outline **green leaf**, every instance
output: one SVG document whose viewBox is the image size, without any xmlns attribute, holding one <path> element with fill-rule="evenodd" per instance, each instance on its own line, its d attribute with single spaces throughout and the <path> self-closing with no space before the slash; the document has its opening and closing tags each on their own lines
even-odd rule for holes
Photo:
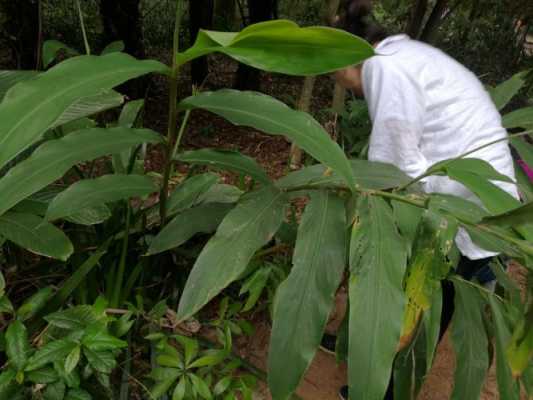
<svg viewBox="0 0 533 400">
<path fill-rule="evenodd" d="M 228 212 L 233 208 L 233 204 L 207 203 L 186 210 L 179 214 L 167 224 L 151 242 L 147 255 L 157 254 L 170 249 L 180 246 L 197 233 L 211 233 L 215 231 Z"/>
<path fill-rule="evenodd" d="M 0 70 L 0 101 L 1 103 L 6 94 L 9 89 L 14 86 L 18 83 L 35 77 L 39 72 L 35 71 L 9 70 Z"/>
<path fill-rule="evenodd" d="M 126 148 L 146 142 L 156 143 L 161 140 L 160 136 L 151 130 L 120 128 L 102 129 L 97 128 L 79 131 L 60 139 L 47 142 L 39 147 L 29 158 L 13 167 L 4 177 L 0 178 L 0 215 L 22 200 L 60 178 L 74 165 L 83 161 L 90 160 L 112 153 L 118 152 Z"/>
<path fill-rule="evenodd" d="M 178 155 L 177 160 L 188 163 L 201 165 L 205 165 L 235 172 L 245 175 L 248 175 L 254 179 L 262 183 L 267 184 L 271 183 L 270 179 L 262 167 L 258 165 L 256 161 L 252 158 L 235 151 L 210 149 L 200 149 L 202 150 L 188 151 Z"/>
<path fill-rule="evenodd" d="M 43 400 L 64 400 L 65 393 L 66 389 L 66 384 L 61 381 L 60 381 L 50 384 L 47 385 L 43 393 Z"/>
<path fill-rule="evenodd" d="M 25 371 L 33 371 L 39 369 L 47 364 L 57 361 L 63 361 L 77 345 L 76 343 L 66 339 L 59 339 L 50 342 L 37 351 L 28 361 L 28 365 L 26 366 Z"/>
<path fill-rule="evenodd" d="M 27 362 L 29 354 L 31 350 L 28 338 L 28 333 L 24 325 L 20 320 L 13 321 L 8 327 L 5 335 L 6 343 L 6 351 L 8 358 L 9 364 L 18 371 L 23 370 Z"/>
<path fill-rule="evenodd" d="M 213 203 L 236 203 L 244 192 L 235 186 L 226 184 L 214 184 L 204 193 L 197 198 L 196 204 Z"/>
<path fill-rule="evenodd" d="M 438 212 L 443 212 L 449 215 L 456 216 L 465 221 L 475 224 L 479 223 L 484 217 L 488 215 L 488 212 L 475 203 L 459 197 L 445 194 L 430 194 L 429 208 Z"/>
<path fill-rule="evenodd" d="M 215 385 L 213 389 L 213 395 L 215 396 L 219 396 L 227 390 L 230 386 L 232 382 L 232 377 L 228 376 L 224 376 L 226 377 L 221 378 Z"/>
<path fill-rule="evenodd" d="M 43 67 L 46 68 L 54 61 L 60 51 L 64 51 L 67 56 L 74 56 L 79 55 L 78 51 L 61 42 L 57 40 L 46 40 L 43 44 L 43 49 L 42 57 Z"/>
<path fill-rule="evenodd" d="M 335 293 L 342 279 L 345 265 L 346 243 L 346 215 L 343 200 L 335 194 L 324 192 L 318 192 L 311 197 L 311 201 L 306 207 L 298 233 L 293 260 L 294 265 L 288 278 L 279 286 L 274 307 L 274 318 L 269 351 L 269 372 L 268 377 L 270 390 L 274 399 L 287 399 L 295 390 L 312 360 L 321 341 L 324 330 L 334 302 Z"/>
<path fill-rule="evenodd" d="M 513 378 L 511 370 L 506 357 L 506 347 L 511 339 L 511 331 L 505 318 L 509 313 L 505 306 L 492 294 L 488 296 L 488 301 L 492 312 L 495 336 L 496 358 L 496 375 L 498 383 L 500 397 L 505 400 L 518 400 L 520 397 L 520 384 Z"/>
<path fill-rule="evenodd" d="M 65 398 L 65 400 L 91 400 L 92 398 L 90 394 L 86 391 L 82 389 L 70 389 L 67 394 Z"/>
<path fill-rule="evenodd" d="M 198 341 L 194 338 L 190 338 L 180 335 L 175 335 L 174 338 L 183 346 L 184 350 L 185 357 L 184 362 L 188 368 L 193 359 L 197 356 L 199 349 Z"/>
<path fill-rule="evenodd" d="M 185 377 L 181 377 L 173 392 L 172 399 L 173 400 L 183 400 L 185 397 L 187 385 L 187 382 Z"/>
<path fill-rule="evenodd" d="M 46 384 L 56 382 L 59 378 L 57 372 L 51 367 L 44 367 L 34 371 L 27 372 L 26 375 L 27 380 L 33 383 L 40 384 Z"/>
<path fill-rule="evenodd" d="M 64 369 L 67 374 L 71 373 L 76 367 L 78 364 L 80 360 L 81 347 L 80 346 L 76 346 L 69 354 L 66 358 L 65 361 Z"/>
<path fill-rule="evenodd" d="M 533 203 L 529 203 L 514 209 L 498 215 L 491 216 L 485 217 L 482 221 L 482 223 L 495 225 L 498 226 L 515 226 L 533 223 Z"/>
<path fill-rule="evenodd" d="M 66 261 L 74 251 L 73 246 L 68 237 L 59 229 L 50 223 L 35 215 L 12 212 L 8 212 L 0 216 L 0 234 L 10 241 L 36 254 L 42 255 Z"/>
<path fill-rule="evenodd" d="M 456 175 L 466 173 L 476 176 L 485 180 L 493 180 L 513 183 L 513 180 L 509 177 L 498 172 L 487 162 L 483 160 L 474 158 L 456 158 L 458 159 L 444 160 L 430 167 L 429 170 L 435 173 L 440 172 L 445 173 L 453 179 L 451 175 Z"/>
<path fill-rule="evenodd" d="M 141 197 L 157 191 L 158 187 L 152 179 L 147 176 L 137 175 L 116 175 L 105 175 L 95 179 L 89 179 L 78 181 L 56 196 L 49 205 L 45 218 L 50 221 L 66 217 L 77 213 L 81 209 L 100 205 L 134 197 Z"/>
<path fill-rule="evenodd" d="M 90 226 L 99 224 L 107 220 L 112 216 L 112 211 L 104 204 L 86 208 L 80 211 L 65 218 L 68 221 L 80 225 Z"/>
<path fill-rule="evenodd" d="M 210 173 L 206 173 L 191 177 L 178 185 L 168 198 L 167 207 L 167 214 L 172 215 L 191 207 L 198 199 L 202 195 L 220 179 L 216 174 Z"/>
<path fill-rule="evenodd" d="M 17 309 L 16 314 L 20 320 L 25 321 L 31 318 L 37 314 L 47 303 L 53 294 L 53 289 L 50 287 L 46 287 L 41 289 L 36 293 L 29 298 Z"/>
<path fill-rule="evenodd" d="M 0 398 L 10 398 L 13 394 L 15 390 L 16 382 L 15 384 L 15 379 L 17 372 L 12 369 L 7 369 L 0 373 Z"/>
<path fill-rule="evenodd" d="M 178 310 L 178 319 L 182 320 L 188 318 L 196 312 L 223 289 L 240 276 L 257 250 L 270 241 L 282 222 L 286 201 L 286 195 L 273 187 L 266 187 L 263 189 L 252 192 L 243 197 L 240 203 L 224 218 L 215 235 L 205 246 L 197 260 L 189 276 L 181 298 Z"/>
<path fill-rule="evenodd" d="M 110 53 L 120 52 L 124 51 L 125 47 L 125 45 L 123 41 L 119 40 L 120 41 L 114 41 L 107 45 L 102 51 L 101 55 L 112 54 Z"/>
<path fill-rule="evenodd" d="M 62 113 L 58 117 L 49 127 L 51 129 L 80 120 L 83 118 L 93 115 L 106 110 L 120 106 L 124 102 L 124 97 L 116 91 L 112 90 L 90 96 L 81 98 L 77 100 L 72 104 Z M 94 124 L 89 124 L 88 128 L 94 127 Z M 63 134 L 69 133 L 64 131 L 63 130 Z"/>
<path fill-rule="evenodd" d="M 406 302 L 402 283 L 406 265 L 406 250 L 396 229 L 391 208 L 383 199 L 371 196 L 360 197 L 350 245 L 350 266 L 351 274 L 349 286 L 349 296 L 350 306 L 348 371 L 350 391 L 350 397 L 356 399 L 381 399 L 385 394 L 400 337 L 404 307 Z"/>
<path fill-rule="evenodd" d="M 248 292 L 249 294 L 248 298 L 241 311 L 245 312 L 249 311 L 253 309 L 267 284 L 272 271 L 271 267 L 264 266 L 259 268 L 255 273 L 244 282 L 239 293 L 240 296 Z"/>
<path fill-rule="evenodd" d="M 337 143 L 333 141 L 319 123 L 308 114 L 290 108 L 281 102 L 266 95 L 254 92 L 243 92 L 232 90 L 221 90 L 216 92 L 204 92 L 186 99 L 179 104 L 182 109 L 200 108 L 210 111 L 227 119 L 235 125 L 251 127 L 273 135 L 284 135 L 313 157 L 339 173 L 350 188 L 354 188 L 354 176 L 349 163 L 344 153 Z"/>
<path fill-rule="evenodd" d="M 527 74 L 526 72 L 521 72 L 516 74 L 509 79 L 495 87 L 489 90 L 491 97 L 498 110 L 502 110 L 510 101 L 514 96 L 516 96 L 526 83 L 525 79 Z"/>
<path fill-rule="evenodd" d="M 457 358 L 454 387 L 451 400 L 479 399 L 489 365 L 488 350 L 488 341 L 484 326 L 483 319 L 484 302 L 479 290 L 469 283 L 454 278 L 455 296 L 455 309 L 451 327 L 451 337 Z"/>
<path fill-rule="evenodd" d="M 521 159 L 526 162 L 529 166 L 533 166 L 533 145 L 529 143 L 523 138 L 517 138 L 510 139 L 512 146 L 516 149 L 519 154 Z"/>
<path fill-rule="evenodd" d="M 88 361 L 92 368 L 97 371 L 104 374 L 109 374 L 116 368 L 117 364 L 114 355 L 109 351 L 94 351 L 84 346 L 83 352 Z"/>
<path fill-rule="evenodd" d="M 289 21 L 278 20 L 251 25 L 237 34 L 224 32 L 201 31 L 194 45 L 184 53 L 178 54 L 178 62 L 182 64 L 195 58 L 213 52 L 221 52 L 243 63 L 262 70 L 293 75 L 311 75 L 322 74 L 356 64 L 374 55 L 373 48 L 365 41 L 344 31 L 336 29 L 323 27 L 311 27 L 301 28 Z"/>
<path fill-rule="evenodd" d="M 157 382 L 154 386 L 150 391 L 152 398 L 159 399 L 162 395 L 166 394 L 177 379 L 181 373 L 178 369 L 167 368 L 168 373 L 164 380 L 157 380 Z"/>
<path fill-rule="evenodd" d="M 405 184 L 412 180 L 396 167 L 390 164 L 351 159 L 349 162 L 352 169 L 356 185 L 360 188 L 380 190 L 395 188 Z M 289 174 L 275 182 L 277 186 L 283 188 L 302 186 L 338 186 L 343 185 L 343 179 L 334 171 L 320 164 L 300 169 Z"/>
<path fill-rule="evenodd" d="M 188 374 L 189 379 L 190 379 L 193 386 L 196 390 L 199 395 L 204 399 L 208 400 L 212 399 L 212 395 L 210 390 L 208 386 L 205 381 L 201 378 L 194 374 Z"/>
<path fill-rule="evenodd" d="M 82 330 L 91 325 L 95 324 L 99 320 L 93 307 L 88 305 L 83 305 L 79 306 L 73 307 L 50 314 L 44 317 L 45 320 L 53 326 L 63 329 L 72 330 Z"/>
<path fill-rule="evenodd" d="M 503 116 L 502 120 L 502 124 L 504 128 L 508 129 L 519 128 L 524 128 L 529 129 L 533 124 L 533 107 L 527 107 L 525 108 L 519 109 L 511 112 Z"/>
<path fill-rule="evenodd" d="M 4 295 L 0 297 L 0 315 L 3 313 L 7 313 L 12 314 L 14 310 L 13 306 L 10 301 L 6 295 Z"/>
<path fill-rule="evenodd" d="M 113 350 L 122 348 L 127 347 L 127 342 L 121 340 L 109 334 L 105 325 L 97 323 L 98 324 L 94 324 L 87 329 L 83 338 L 82 339 L 82 344 L 91 350 L 96 351 L 100 351 Z"/>
<path fill-rule="evenodd" d="M 75 57 L 65 61 L 33 79 L 22 82 L 12 88 L 0 105 L 0 146 L 2 150 L 0 157 L 0 168 L 40 138 L 43 133 L 52 125 L 63 112 L 79 99 L 97 95 L 130 79 L 152 72 L 164 73 L 169 69 L 164 65 L 155 61 L 139 61 L 128 55 L 121 53 L 114 53 L 104 56 L 85 56 Z"/>
</svg>

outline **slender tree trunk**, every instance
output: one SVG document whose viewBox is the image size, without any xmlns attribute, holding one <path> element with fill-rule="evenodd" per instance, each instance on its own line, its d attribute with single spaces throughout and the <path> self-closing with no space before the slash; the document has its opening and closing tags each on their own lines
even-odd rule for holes
<svg viewBox="0 0 533 400">
<path fill-rule="evenodd" d="M 39 26 L 39 4 L 38 0 L 0 0 L 0 10 L 6 17 L 6 24 L 1 28 L 9 43 L 16 65 L 9 66 L 10 68 L 31 69 L 37 68 L 38 64 Z"/>
<path fill-rule="evenodd" d="M 145 50 L 143 42 L 143 37 L 142 24 L 140 12 L 140 0 L 100 0 L 100 14 L 102 19 L 104 30 L 104 45 L 120 40 L 124 42 L 125 52 L 137 58 L 145 58 Z M 122 86 L 122 90 L 131 98 L 144 97 L 149 80 L 145 77 L 141 77 Z"/>
<path fill-rule="evenodd" d="M 248 0 L 249 20 L 251 24 L 270 20 L 277 15 L 277 0 Z M 240 64 L 238 69 L 234 87 L 240 90 L 258 90 L 260 85 L 260 71 L 254 68 L 241 64 Z"/>
<path fill-rule="evenodd" d="M 419 36 L 424 20 L 427 11 L 428 5 L 428 0 L 417 0 L 412 13 L 407 27 L 406 32 L 411 38 L 415 39 Z"/>
<path fill-rule="evenodd" d="M 431 41 L 436 31 L 440 26 L 444 20 L 443 17 L 445 12 L 448 7 L 448 0 L 438 0 L 434 7 L 428 19 L 420 36 L 420 40 L 427 42 Z"/>
<path fill-rule="evenodd" d="M 189 11 L 190 21 L 189 26 L 191 41 L 195 40 L 200 29 L 211 29 L 213 24 L 214 0 L 189 0 Z M 206 56 L 193 60 L 191 63 L 191 78 L 193 84 L 199 86 L 204 82 L 208 74 L 208 65 Z"/>
<path fill-rule="evenodd" d="M 316 78 L 315 76 L 305 77 L 299 101 L 297 105 L 297 109 L 304 112 L 309 112 L 312 98 L 313 91 L 315 84 Z M 299 169 L 301 165 L 302 161 L 303 154 L 302 150 L 293 143 L 291 146 L 290 157 L 290 161 L 289 165 L 291 170 Z"/>
</svg>

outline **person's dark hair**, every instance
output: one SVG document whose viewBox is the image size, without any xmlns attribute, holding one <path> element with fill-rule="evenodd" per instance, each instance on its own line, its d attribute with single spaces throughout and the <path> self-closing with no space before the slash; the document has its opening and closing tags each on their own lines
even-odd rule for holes
<svg viewBox="0 0 533 400">
<path fill-rule="evenodd" d="M 372 7 L 371 0 L 342 0 L 341 5 L 341 10 L 338 22 L 337 27 L 345 30 L 366 40 L 371 44 L 382 40 L 389 36 L 388 32 L 373 19 L 372 12 Z"/>
</svg>

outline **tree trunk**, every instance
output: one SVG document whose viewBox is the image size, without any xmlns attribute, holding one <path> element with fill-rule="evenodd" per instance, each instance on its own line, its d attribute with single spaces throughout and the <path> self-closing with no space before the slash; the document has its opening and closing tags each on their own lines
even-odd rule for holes
<svg viewBox="0 0 533 400">
<path fill-rule="evenodd" d="M 445 12 L 448 7 L 448 0 L 438 0 L 434 7 L 424 27 L 424 29 L 420 37 L 420 41 L 428 42 L 432 40 L 433 36 L 438 28 L 442 23 L 444 19 L 443 18 Z"/>
<path fill-rule="evenodd" d="M 29 69 L 36 69 L 38 66 L 38 47 L 40 42 L 39 35 L 39 0 L 20 0 L 16 1 L 10 0 L 0 0 L 0 12 L 6 16 L 6 22 L 2 29 L 3 33 L 6 37 L 13 54 L 13 60 L 16 60 L 16 65 L 7 66 L 10 68 Z"/>
<path fill-rule="evenodd" d="M 420 33 L 426 12 L 427 12 L 428 2 L 427 0 L 417 0 L 407 27 L 406 32 L 412 39 L 417 39 Z"/>
<path fill-rule="evenodd" d="M 142 24 L 140 10 L 140 0 L 100 0 L 100 14 L 102 19 L 104 30 L 104 45 L 120 40 L 124 42 L 125 52 L 139 59 L 145 58 L 145 50 L 143 42 L 143 37 Z M 131 98 L 135 98 L 144 97 L 148 83 L 147 77 L 141 77 L 122 86 L 123 91 Z"/>
<path fill-rule="evenodd" d="M 190 21 L 189 26 L 191 42 L 194 42 L 200 29 L 211 29 L 213 24 L 214 0 L 189 0 L 189 11 Z M 208 66 L 206 57 L 202 57 L 191 62 L 191 78 L 193 84 L 199 86 L 204 82 L 208 74 Z"/>
<path fill-rule="evenodd" d="M 316 77 L 314 76 L 310 76 L 305 78 L 301 93 L 300 98 L 297 105 L 297 109 L 304 112 L 308 113 L 310 109 L 313 91 L 315 85 Z M 291 170 L 295 170 L 301 168 L 303 154 L 302 150 L 293 142 L 291 146 L 290 157 L 290 161 L 289 166 Z"/>
<path fill-rule="evenodd" d="M 270 20 L 276 17 L 277 13 L 277 0 L 248 0 L 249 21 L 251 24 Z M 254 68 L 241 64 L 240 63 L 237 73 L 236 80 L 234 86 L 236 89 L 243 90 L 258 90 L 260 85 L 260 71 Z"/>
</svg>

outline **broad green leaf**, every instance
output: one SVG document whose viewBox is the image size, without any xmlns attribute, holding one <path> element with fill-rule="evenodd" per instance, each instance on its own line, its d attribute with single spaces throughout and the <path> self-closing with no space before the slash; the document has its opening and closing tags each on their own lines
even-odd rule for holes
<svg viewBox="0 0 533 400">
<path fill-rule="evenodd" d="M 451 400 L 479 399 L 481 390 L 489 366 L 488 349 L 488 340 L 483 321 L 484 302 L 478 289 L 469 283 L 454 278 L 455 296 L 455 309 L 451 327 L 451 337 L 457 358 L 453 391 Z"/>
<path fill-rule="evenodd" d="M 130 101 L 125 104 L 122 110 L 118 121 L 119 125 L 130 128 L 134 127 L 135 123 L 139 117 L 139 114 L 144 106 L 144 99 L 140 99 L 138 100 Z"/>
<path fill-rule="evenodd" d="M 215 235 L 206 245 L 197 260 L 190 274 L 183 292 L 178 309 L 178 319 L 183 320 L 194 314 L 210 300 L 239 276 L 243 272 L 256 251 L 271 240 L 281 223 L 284 216 L 286 197 L 283 193 L 272 187 L 267 187 L 263 189 L 252 192 L 242 198 L 240 203 L 224 218 Z"/>
<path fill-rule="evenodd" d="M 411 255 L 412 246 L 415 240 L 418 227 L 420 221 L 424 210 L 422 208 L 414 206 L 413 205 L 398 201 L 392 201 L 391 204 L 393 208 L 394 218 L 401 234 L 406 240 L 408 247 L 408 254 Z"/>
<path fill-rule="evenodd" d="M 81 378 L 78 370 L 76 369 L 69 373 L 65 370 L 64 365 L 65 367 L 64 359 L 59 360 L 55 360 L 53 364 L 55 369 L 58 373 L 62 381 L 66 384 L 68 388 L 79 388 L 81 382 Z"/>
<path fill-rule="evenodd" d="M 442 161 L 430 167 L 429 170 L 435 173 L 442 172 L 451 177 L 453 175 L 465 173 L 471 174 L 483 179 L 488 180 L 504 181 L 505 182 L 513 183 L 513 180 L 507 176 L 499 173 L 487 162 L 483 160 L 474 158 L 459 158 L 455 159 Z"/>
<path fill-rule="evenodd" d="M 59 378 L 57 372 L 51 367 L 46 367 L 33 371 L 27 372 L 25 375 L 27 380 L 33 383 L 40 384 L 46 384 L 56 382 Z"/>
<path fill-rule="evenodd" d="M 346 216 L 343 200 L 335 194 L 326 192 L 317 192 L 306 207 L 298 233 L 293 260 L 294 265 L 288 278 L 278 288 L 274 310 L 274 318 L 269 353 L 269 371 L 268 380 L 273 399 L 286 399 L 294 392 L 313 358 L 319 345 L 334 302 L 335 294 L 342 279 L 346 260 Z"/>
<path fill-rule="evenodd" d="M 50 342 L 38 350 L 28 361 L 25 371 L 34 371 L 50 363 L 57 361 L 63 361 L 77 345 L 75 342 L 65 339 L 59 339 Z"/>
<path fill-rule="evenodd" d="M 391 208 L 382 198 L 370 196 L 362 196 L 359 201 L 356 220 L 353 226 L 350 248 L 350 270 L 349 295 L 350 307 L 348 373 L 351 399 L 381 399 L 385 394 L 400 337 L 405 301 L 402 282 L 406 266 L 406 250 L 396 229 Z"/>
<path fill-rule="evenodd" d="M 0 373 L 0 398 L 8 399 L 12 397 L 16 389 L 15 379 L 17 372 L 13 369 L 7 369 Z"/>
<path fill-rule="evenodd" d="M 46 315 L 44 318 L 50 325 L 63 329 L 72 330 L 83 330 L 89 326 L 92 325 L 98 321 L 98 317 L 93 307 L 89 305 L 82 305 L 69 308 Z"/>
<path fill-rule="evenodd" d="M 521 258 L 521 254 L 520 250 L 517 246 L 506 241 L 493 234 L 485 229 L 478 227 L 470 226 L 465 228 L 473 242 L 477 245 L 486 250 L 498 253 L 500 252 L 512 257 Z M 502 232 L 502 230 L 495 227 L 490 229 Z M 503 231 L 503 233 L 509 234 L 509 232 Z M 527 246 L 527 243 L 523 244 Z"/>
<path fill-rule="evenodd" d="M 226 350 L 214 350 L 208 354 L 198 358 L 189 365 L 189 368 L 195 368 L 212 367 L 220 364 L 224 361 L 227 356 Z"/>
<path fill-rule="evenodd" d="M 457 225 L 454 220 L 448 219 L 437 213 L 427 210 L 423 215 L 417 233 L 412 255 L 405 279 L 405 292 L 408 300 L 404 315 L 400 345 L 402 349 L 410 342 L 415 334 L 422 314 L 430 309 L 434 295 L 440 288 L 440 281 L 444 279 L 452 266 L 448 261 L 447 256 L 453 246 L 455 236 L 457 232 Z"/>
<path fill-rule="evenodd" d="M 160 397 L 168 392 L 170 388 L 175 382 L 180 375 L 181 374 L 180 370 L 172 368 L 167 368 L 168 372 L 164 379 L 157 379 L 157 381 L 153 388 L 150 391 L 152 398 L 159 399 Z"/>
<path fill-rule="evenodd" d="M 47 68 L 55 59 L 60 51 L 64 51 L 67 56 L 74 56 L 79 55 L 78 51 L 61 42 L 57 40 L 47 40 L 43 43 L 42 56 L 42 60 L 44 68 Z"/>
<path fill-rule="evenodd" d="M 245 175 L 248 175 L 254 179 L 262 183 L 267 184 L 271 183 L 270 179 L 262 167 L 258 165 L 255 160 L 238 152 L 234 151 L 210 149 L 199 149 L 201 150 L 189 151 L 180 154 L 176 160 L 192 164 L 205 165 L 235 172 Z"/>
<path fill-rule="evenodd" d="M 31 318 L 37 314 L 47 303 L 53 295 L 53 289 L 50 287 L 46 287 L 41 289 L 29 298 L 17 309 L 16 313 L 17 317 L 23 321 L 25 321 Z"/>
<path fill-rule="evenodd" d="M 68 355 L 65 360 L 64 368 L 66 373 L 70 373 L 75 369 L 78 364 L 80 360 L 81 347 L 80 346 L 76 346 Z"/>
<path fill-rule="evenodd" d="M 498 226 L 516 226 L 533 223 L 533 201 L 532 203 L 526 204 L 507 212 L 497 215 L 486 217 L 482 220 L 482 223 L 491 224 Z"/>
<path fill-rule="evenodd" d="M 0 297 L 0 315 L 4 313 L 14 314 L 13 313 L 14 309 L 13 306 L 10 301 L 6 295 L 4 295 Z"/>
<path fill-rule="evenodd" d="M 38 71 L 8 70 L 0 70 L 0 104 L 9 89 L 18 83 L 32 78 L 38 75 Z"/>
<path fill-rule="evenodd" d="M 135 77 L 152 72 L 166 73 L 167 67 L 157 61 L 139 61 L 128 55 L 121 53 L 115 53 L 104 56 L 85 56 L 75 57 L 65 61 L 33 79 L 22 82 L 13 87 L 7 94 L 0 106 L 0 147 L 3 151 L 0 155 L 0 168 L 40 138 L 43 133 L 74 103 L 80 99 L 97 95 Z"/>
<path fill-rule="evenodd" d="M 67 124 L 112 108 L 120 106 L 124 102 L 124 97 L 115 91 L 112 90 L 90 96 L 81 98 L 77 100 L 61 113 L 53 123 L 48 127 L 51 129 Z"/>
<path fill-rule="evenodd" d="M 533 145 L 522 138 L 515 138 L 510 140 L 512 145 L 517 151 L 519 154 L 521 159 L 526 162 L 529 166 L 533 167 Z"/>
<path fill-rule="evenodd" d="M 194 338 L 189 338 L 182 335 L 177 335 L 173 337 L 180 343 L 184 350 L 185 359 L 184 360 L 186 366 L 188 367 L 193 360 L 197 355 L 199 350 L 199 346 L 198 341 Z M 167 351 L 171 350 L 171 354 L 177 351 L 170 345 Z M 180 357 L 176 354 L 176 358 Z"/>
<path fill-rule="evenodd" d="M 47 256 L 65 261 L 69 258 L 73 251 L 73 245 L 65 234 L 55 226 L 39 217 L 31 214 L 25 214 L 13 212 L 8 212 L 0 216 L 0 234 L 10 241 L 36 254 Z"/>
<path fill-rule="evenodd" d="M 124 128 L 102 129 L 94 128 L 73 133 L 63 138 L 47 142 L 38 148 L 29 158 L 13 167 L 4 177 L 0 178 L 0 215 L 25 198 L 60 178 L 74 165 L 83 161 L 90 160 L 112 153 L 118 152 L 126 148 L 146 142 L 155 143 L 161 140 L 159 135 L 152 131 L 143 129 L 132 129 Z"/>
<path fill-rule="evenodd" d="M 239 293 L 240 297 L 244 294 L 249 292 L 249 295 L 244 306 L 241 311 L 245 312 L 249 311 L 253 309 L 267 284 L 273 269 L 273 268 L 268 266 L 264 266 L 259 268 L 253 275 L 244 282 Z"/>
<path fill-rule="evenodd" d="M 531 361 L 533 358 L 533 325 L 531 305 L 529 305 L 530 308 L 526 314 L 516 325 L 510 341 L 507 345 L 506 352 L 506 356 L 512 372 L 513 377 L 520 377 L 531 365 Z M 531 265 L 527 267 L 531 269 Z"/>
<path fill-rule="evenodd" d="M 186 210 L 179 214 L 167 224 L 151 242 L 147 255 L 157 254 L 170 249 L 180 246 L 197 233 L 211 233 L 215 231 L 229 211 L 234 207 L 230 204 L 211 203 L 207 203 Z"/>
<path fill-rule="evenodd" d="M 187 384 L 186 379 L 185 377 L 181 377 L 173 392 L 172 399 L 173 400 L 183 400 L 185 397 Z"/>
<path fill-rule="evenodd" d="M 93 369 L 101 373 L 110 374 L 114 370 L 117 365 L 115 358 L 110 351 L 94 351 L 84 346 L 83 352 L 89 363 Z"/>
<path fill-rule="evenodd" d="M 178 54 L 178 63 L 184 63 L 200 56 L 213 52 L 221 52 L 241 62 L 262 70 L 293 75 L 315 75 L 329 72 L 356 64 L 374 55 L 373 48 L 366 42 L 358 37 L 341 30 L 324 27 L 311 27 L 301 28 L 289 21 L 270 21 L 249 26 L 239 33 L 232 33 L 205 31 L 200 32 L 194 45 L 184 53 Z"/>
<path fill-rule="evenodd" d="M 99 224 L 109 219 L 112 215 L 111 210 L 105 204 L 101 204 L 96 206 L 88 207 L 65 218 L 68 221 L 80 225 L 90 226 Z"/>
<path fill-rule="evenodd" d="M 92 398 L 90 394 L 86 391 L 82 389 L 70 389 L 67 394 L 65 398 L 65 400 L 91 400 Z"/>
<path fill-rule="evenodd" d="M 167 208 L 167 214 L 172 215 L 191 207 L 199 198 L 202 195 L 220 179 L 216 174 L 210 173 L 206 173 L 191 177 L 178 185 L 171 194 L 168 199 Z"/>
<path fill-rule="evenodd" d="M 459 197 L 445 194 L 430 194 L 429 208 L 439 212 L 443 212 L 452 216 L 456 216 L 462 220 L 472 223 L 479 223 L 484 217 L 488 215 L 488 212 L 475 203 Z"/>
<path fill-rule="evenodd" d="M 488 300 L 492 313 L 495 337 L 496 357 L 496 373 L 498 384 L 500 397 L 505 400 L 518 400 L 520 397 L 520 387 L 518 382 L 514 380 L 505 353 L 506 347 L 511 338 L 511 331 L 506 320 L 507 311 L 504 305 L 493 295 L 489 295 Z"/>
<path fill-rule="evenodd" d="M 207 384 L 203 379 L 194 374 L 189 374 L 188 376 L 193 386 L 196 390 L 199 395 L 204 399 L 209 400 L 212 398 L 212 395 L 208 385 Z"/>
<path fill-rule="evenodd" d="M 411 181 L 411 179 L 396 167 L 391 164 L 352 159 L 349 160 L 353 173 L 356 185 L 359 188 L 382 190 L 401 186 Z M 343 185 L 343 180 L 337 173 L 328 168 L 323 165 L 317 164 L 291 173 L 275 182 L 279 187 L 284 188 L 303 186 L 338 186 Z"/>
<path fill-rule="evenodd" d="M 66 385 L 62 381 L 58 381 L 54 383 L 52 383 L 47 385 L 43 392 L 43 400 L 64 400 L 65 393 L 66 389 Z"/>
<path fill-rule="evenodd" d="M 27 362 L 31 350 L 29 342 L 27 329 L 21 321 L 16 320 L 9 325 L 5 335 L 6 343 L 6 353 L 8 357 L 9 365 L 19 371 L 23 370 Z"/>
<path fill-rule="evenodd" d="M 525 78 L 527 74 L 526 72 L 521 72 L 516 74 L 512 77 L 489 91 L 492 99 L 498 110 L 502 110 L 509 102 L 523 87 L 526 83 Z"/>
<path fill-rule="evenodd" d="M 127 346 L 127 342 L 121 340 L 109 334 L 105 325 L 97 323 L 87 329 L 82 341 L 82 345 L 94 351 L 100 351 L 113 350 L 123 348 Z"/>
<path fill-rule="evenodd" d="M 503 116 L 502 121 L 503 127 L 507 129 L 520 128 L 524 128 L 528 129 L 533 126 L 533 107 L 528 107 L 520 109 L 511 112 Z"/>
<path fill-rule="evenodd" d="M 102 51 L 101 55 L 104 55 L 116 52 L 120 52 L 124 51 L 125 47 L 125 45 L 123 41 L 119 40 L 120 41 L 114 41 L 107 45 Z"/>
<path fill-rule="evenodd" d="M 339 173 L 350 188 L 354 188 L 354 176 L 349 163 L 343 151 L 329 136 L 319 123 L 308 114 L 291 109 L 283 103 L 266 95 L 254 92 L 243 92 L 232 90 L 221 90 L 216 92 L 204 92 L 186 99 L 179 104 L 182 109 L 188 109 L 199 108 L 207 110 L 223 117 L 236 125 L 248 126 L 273 135 L 284 135 L 313 157 Z"/>
<path fill-rule="evenodd" d="M 215 203 L 236 203 L 244 192 L 235 186 L 227 184 L 214 184 L 204 193 L 197 198 L 196 204 Z"/>
<path fill-rule="evenodd" d="M 394 362 L 393 381 L 394 379 L 393 392 L 393 396 L 394 400 L 412 400 L 416 397 L 413 396 L 414 388 L 414 375 L 415 363 L 413 349 L 409 347 L 398 353 L 398 354 Z"/>
<path fill-rule="evenodd" d="M 158 187 L 152 179 L 147 176 L 137 175 L 116 175 L 105 175 L 95 179 L 89 179 L 78 181 L 65 190 L 60 193 L 53 199 L 48 208 L 45 218 L 50 221 L 73 215 L 83 209 L 134 197 L 141 197 L 157 191 Z"/>
</svg>

